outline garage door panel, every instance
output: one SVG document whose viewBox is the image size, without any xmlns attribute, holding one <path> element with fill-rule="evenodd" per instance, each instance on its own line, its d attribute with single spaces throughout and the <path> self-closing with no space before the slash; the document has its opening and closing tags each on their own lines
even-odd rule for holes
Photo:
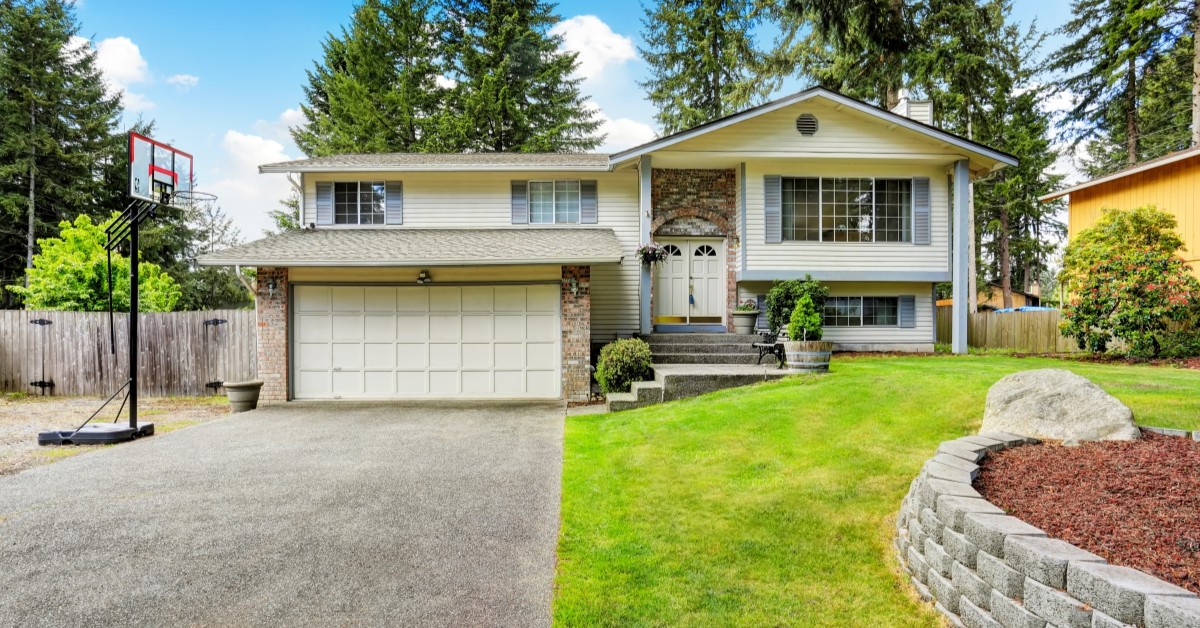
<svg viewBox="0 0 1200 628">
<path fill-rule="evenodd" d="M 561 384 L 561 325 L 559 311 L 559 284 L 484 286 L 295 286 L 294 345 L 295 397 L 300 398 L 489 397 L 558 397 Z"/>
<path fill-rule="evenodd" d="M 424 369 L 428 367 L 428 345 L 423 344 L 400 344 L 396 345 L 397 367 L 403 370 L 409 370 Z"/>
<path fill-rule="evenodd" d="M 462 287 L 462 312 L 485 312 L 490 314 L 493 310 L 493 301 L 494 289 L 491 287 Z"/>
<path fill-rule="evenodd" d="M 397 365 L 396 360 L 397 355 L 396 346 L 390 343 L 374 343 L 364 345 L 364 353 L 363 364 L 366 369 L 386 370 L 390 371 L 395 370 Z"/>
<path fill-rule="evenodd" d="M 364 311 L 364 287 L 338 286 L 330 288 L 331 306 L 332 311 L 337 312 L 360 312 Z"/>
<path fill-rule="evenodd" d="M 404 341 L 425 341 L 429 336 L 429 323 L 428 316 L 424 314 L 401 314 L 396 317 L 396 339 Z"/>
<path fill-rule="evenodd" d="M 364 338 L 364 316 L 356 314 L 337 314 L 332 317 L 332 340 L 349 340 L 362 341 Z"/>
<path fill-rule="evenodd" d="M 461 311 L 461 295 L 462 289 L 457 287 L 434 287 L 429 289 L 429 307 L 431 312 L 457 312 Z"/>
</svg>

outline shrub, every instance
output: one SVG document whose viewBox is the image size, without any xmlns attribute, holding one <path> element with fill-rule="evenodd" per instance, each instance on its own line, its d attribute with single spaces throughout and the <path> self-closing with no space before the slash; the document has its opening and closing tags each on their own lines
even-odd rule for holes
<svg viewBox="0 0 1200 628">
<path fill-rule="evenodd" d="M 807 293 L 800 297 L 792 311 L 788 328 L 790 340 L 797 341 L 821 340 L 823 333 L 823 328 L 821 316 L 818 312 L 811 298 Z"/>
<path fill-rule="evenodd" d="M 806 276 L 805 280 L 775 281 L 766 297 L 766 306 L 770 330 L 776 333 L 790 322 L 791 313 L 801 296 L 808 295 L 818 312 L 822 311 L 828 294 L 828 288 L 810 276 Z"/>
<path fill-rule="evenodd" d="M 595 375 L 602 391 L 606 393 L 615 392 L 629 392 L 632 382 L 649 380 L 653 374 L 651 366 L 652 362 L 650 346 L 643 339 L 629 339 L 619 339 L 603 347 L 597 365 Z"/>
</svg>

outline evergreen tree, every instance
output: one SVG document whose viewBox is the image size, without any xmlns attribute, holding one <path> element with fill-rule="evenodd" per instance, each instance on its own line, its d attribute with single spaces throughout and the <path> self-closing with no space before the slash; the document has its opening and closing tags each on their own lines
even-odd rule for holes
<svg viewBox="0 0 1200 628">
<path fill-rule="evenodd" d="M 267 230 L 268 236 L 301 229 L 305 226 L 301 223 L 300 206 L 300 194 L 293 189 L 286 198 L 279 201 L 280 208 L 268 211 L 274 225 L 274 229 Z"/>
<path fill-rule="evenodd" d="M 93 48 L 72 39 L 79 31 L 70 3 L 59 0 L 0 0 L 0 231 L 6 235 L 0 242 L 0 272 L 11 277 L 17 268 L 32 266 L 38 235 L 49 235 L 61 220 L 72 220 L 80 214 L 102 217 L 112 209 L 113 195 L 105 186 L 114 154 L 113 149 L 121 107 L 119 96 L 107 95 Z"/>
<path fill-rule="evenodd" d="M 443 0 L 441 55 L 447 60 L 446 77 L 454 82 L 447 105 L 449 117 L 441 128 L 443 147 L 474 152 L 575 152 L 592 150 L 604 139 L 596 133 L 601 123 L 580 92 L 581 78 L 572 77 L 577 65 L 576 53 L 561 52 L 561 37 L 549 34 L 549 29 L 560 20 L 544 0 Z"/>
<path fill-rule="evenodd" d="M 249 306 L 252 301 L 251 293 L 230 267 L 198 267 L 195 263 L 196 257 L 242 243 L 241 233 L 215 201 L 198 201 L 185 208 L 190 217 L 189 222 L 190 230 L 195 234 L 189 246 L 184 272 L 174 273 L 182 291 L 182 296 L 176 307 L 181 310 L 201 310 L 239 308 Z"/>
<path fill-rule="evenodd" d="M 762 63 L 762 54 L 753 46 L 752 31 L 759 20 L 751 0 L 661 0 L 652 7 L 646 7 L 643 19 L 645 46 L 639 50 L 651 69 L 651 78 L 640 84 L 657 110 L 655 118 L 664 134 L 674 133 L 736 112 L 762 101 L 777 85 L 777 81 L 762 80 L 758 71 Z"/>
<path fill-rule="evenodd" d="M 431 28 L 432 0 L 366 0 L 354 10 L 350 26 L 336 36 L 331 34 L 324 44 L 324 58 L 309 73 L 302 110 L 309 122 L 291 131 L 298 146 L 309 156 L 367 152 L 424 152 L 441 147 L 433 130 L 440 119 L 444 90 L 437 82 L 439 71 L 436 32 Z"/>
</svg>

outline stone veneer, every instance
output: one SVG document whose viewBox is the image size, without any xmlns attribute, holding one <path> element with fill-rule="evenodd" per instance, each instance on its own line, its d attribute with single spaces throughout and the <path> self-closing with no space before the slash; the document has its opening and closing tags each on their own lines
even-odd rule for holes
<svg viewBox="0 0 1200 628">
<path fill-rule="evenodd" d="M 896 547 L 901 562 L 921 598 L 931 603 L 955 626 L 998 628 L 1111 627 L 1134 625 L 1149 628 L 1200 628 L 1200 596 L 1134 569 L 1108 564 L 1104 559 L 1061 540 L 1049 538 L 1046 533 L 1014 517 L 984 499 L 971 485 L 979 473 L 978 464 L 988 453 L 1037 441 L 1010 434 L 987 433 L 941 443 L 934 458 L 927 461 L 902 503 L 897 523 Z"/>
<path fill-rule="evenodd" d="M 590 301 L 590 266 L 562 266 L 561 306 L 562 328 L 562 395 L 567 402 L 586 402 L 590 400 L 591 388 Z M 571 279 L 576 281 L 577 293 L 571 292 Z"/>
<path fill-rule="evenodd" d="M 652 236 L 707 237 L 725 237 L 727 273 L 727 301 L 725 318 L 728 331 L 734 331 L 732 312 L 736 305 L 737 294 L 736 275 L 738 264 L 739 233 L 736 219 L 737 181 L 736 171 L 732 169 L 653 169 L 651 187 L 652 222 L 651 231 Z"/>
<path fill-rule="evenodd" d="M 289 355 L 288 328 L 289 293 L 287 268 L 267 268 L 261 267 L 257 269 L 256 291 L 257 324 L 257 375 L 264 383 L 260 393 L 259 401 L 264 404 L 286 402 L 288 398 L 288 359 Z M 275 296 L 271 296 L 268 285 L 273 280 L 276 285 Z"/>
</svg>

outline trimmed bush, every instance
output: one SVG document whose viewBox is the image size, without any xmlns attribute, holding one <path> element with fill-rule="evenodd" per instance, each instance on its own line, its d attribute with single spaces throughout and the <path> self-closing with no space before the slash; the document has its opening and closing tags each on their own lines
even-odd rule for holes
<svg viewBox="0 0 1200 628">
<path fill-rule="evenodd" d="M 766 297 L 766 307 L 769 327 L 772 332 L 776 333 L 790 322 L 791 313 L 801 296 L 808 295 L 818 312 L 822 311 L 829 292 L 828 288 L 810 276 L 806 276 L 805 280 L 790 280 L 774 282 Z"/>
<path fill-rule="evenodd" d="M 601 352 L 596 369 L 595 376 L 603 392 L 629 392 L 632 382 L 649 380 L 653 376 L 651 352 L 648 344 L 640 339 L 629 338 L 617 340 L 604 346 Z"/>
<path fill-rule="evenodd" d="M 800 297 L 792 311 L 788 329 L 790 341 L 820 341 L 823 334 L 823 326 L 821 316 L 818 312 L 811 298 L 807 293 Z"/>
</svg>

